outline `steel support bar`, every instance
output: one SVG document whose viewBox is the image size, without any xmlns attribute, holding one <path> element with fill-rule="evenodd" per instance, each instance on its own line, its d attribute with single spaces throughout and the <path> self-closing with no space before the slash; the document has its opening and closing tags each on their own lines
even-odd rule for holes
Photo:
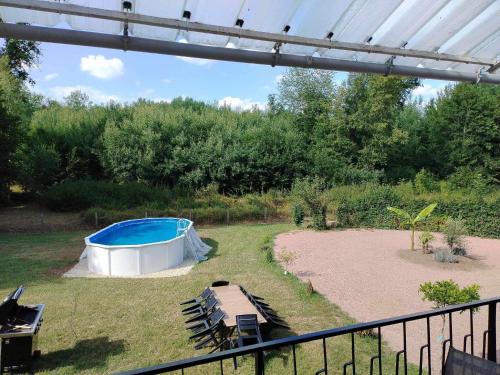
<svg viewBox="0 0 500 375">
<path fill-rule="evenodd" d="M 497 62 L 497 63 L 488 69 L 488 73 L 494 73 L 498 70 L 500 69 L 500 62 Z"/>
<path fill-rule="evenodd" d="M 4 6 L 32 10 L 72 15 L 123 22 L 134 23 L 146 25 L 218 35 L 264 41 L 276 43 L 308 46 L 320 48 L 346 50 L 350 51 L 427 59 L 491 66 L 495 65 L 498 61 L 491 59 L 426 51 L 347 42 L 334 41 L 327 39 L 310 38 L 293 35 L 272 33 L 252 30 L 239 27 L 229 27 L 192 22 L 181 20 L 151 16 L 141 14 L 81 6 L 62 2 L 51 2 L 36 0 L 0 0 L 0 6 Z"/>
<path fill-rule="evenodd" d="M 310 68 L 351 72 L 387 74 L 387 66 L 383 64 L 359 62 L 344 60 L 262 52 L 170 42 L 148 39 L 70 30 L 14 24 L 0 23 L 0 37 L 7 37 L 19 39 L 56 43 L 100 47 L 114 49 L 190 57 L 207 59 L 281 66 Z M 473 82 L 477 82 L 477 74 L 469 73 L 394 65 L 391 70 L 390 74 L 404 76 L 413 76 L 423 78 Z M 500 74 L 483 74 L 480 82 L 487 83 L 500 84 Z"/>
<path fill-rule="evenodd" d="M 497 361 L 496 334 L 496 308 L 497 302 L 493 302 L 488 305 L 488 328 L 487 355 L 487 359 L 491 361 L 496 362 Z"/>
</svg>

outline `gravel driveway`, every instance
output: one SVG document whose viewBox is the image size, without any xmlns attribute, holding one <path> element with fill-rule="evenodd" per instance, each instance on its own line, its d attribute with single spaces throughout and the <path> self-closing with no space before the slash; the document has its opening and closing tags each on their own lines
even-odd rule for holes
<svg viewBox="0 0 500 375">
<path fill-rule="evenodd" d="M 423 255 L 420 250 L 413 252 L 409 250 L 410 233 L 406 231 L 382 230 L 351 230 L 316 232 L 307 230 L 290 232 L 279 235 L 275 242 L 275 253 L 286 249 L 296 253 L 297 259 L 288 269 L 304 281 L 310 280 L 314 288 L 359 322 L 363 322 L 422 311 L 429 310 L 432 305 L 428 302 L 423 302 L 418 292 L 419 286 L 422 282 L 452 279 L 462 286 L 472 283 L 477 283 L 481 286 L 480 293 L 482 298 L 500 296 L 500 240 L 471 237 L 467 237 L 469 253 L 474 259 L 463 259 L 459 264 L 444 264 L 435 262 L 431 255 Z M 426 335 L 425 322 L 412 322 L 407 325 L 408 360 L 418 364 L 420 346 L 426 344 Z M 469 313 L 453 314 L 453 338 L 455 347 L 463 350 L 463 338 L 469 331 Z M 441 353 L 440 342 L 442 319 L 437 317 L 431 319 L 431 340 L 433 368 L 438 368 Z M 487 312 L 485 307 L 474 318 L 474 344 L 475 354 L 482 353 L 482 333 L 486 328 Z M 382 337 L 396 352 L 403 348 L 402 329 L 400 324 L 382 329 Z M 445 247 L 440 235 L 436 234 L 436 240 L 432 242 L 435 249 Z M 497 314 L 497 326 L 500 327 L 500 314 Z M 500 358 L 500 340 L 497 340 L 498 349 Z M 446 333 L 448 328 L 446 321 Z"/>
</svg>

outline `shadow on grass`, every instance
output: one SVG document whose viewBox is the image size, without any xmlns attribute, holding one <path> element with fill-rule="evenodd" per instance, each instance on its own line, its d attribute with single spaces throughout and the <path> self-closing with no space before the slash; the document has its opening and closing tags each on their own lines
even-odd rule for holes
<svg viewBox="0 0 500 375">
<path fill-rule="evenodd" d="M 298 334 L 289 328 L 282 327 L 278 326 L 271 327 L 263 325 L 261 331 L 262 329 L 262 334 L 265 341 L 268 341 L 297 335 Z M 280 359 L 282 362 L 283 368 L 287 368 L 292 349 L 292 346 L 286 346 L 279 349 L 265 352 L 265 361 L 268 362 L 275 359 Z"/>
<path fill-rule="evenodd" d="M 208 253 L 207 255 L 208 259 L 215 258 L 221 255 L 217 254 L 219 245 L 218 242 L 210 238 L 202 237 L 201 239 L 204 243 L 208 245 L 212 248 Z"/>
<path fill-rule="evenodd" d="M 70 365 L 77 371 L 81 371 L 96 368 L 105 368 L 109 357 L 121 354 L 125 351 L 125 344 L 124 340 L 109 341 L 109 337 L 98 337 L 93 339 L 81 340 L 76 343 L 73 348 L 50 352 L 41 356 L 37 362 L 36 367 L 38 371 L 49 370 L 53 370 Z"/>
</svg>

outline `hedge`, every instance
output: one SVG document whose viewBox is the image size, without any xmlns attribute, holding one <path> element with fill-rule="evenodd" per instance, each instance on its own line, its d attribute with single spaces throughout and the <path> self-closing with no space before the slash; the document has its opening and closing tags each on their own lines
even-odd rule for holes
<svg viewBox="0 0 500 375">
<path fill-rule="evenodd" d="M 433 231 L 440 231 L 447 217 L 462 217 L 465 221 L 470 235 L 487 237 L 500 238 L 500 220 L 499 216 L 500 210 L 500 200 L 497 196 L 493 199 L 486 199 L 477 195 L 464 196 L 459 194 L 453 195 L 441 195 L 437 194 L 426 196 L 399 194 L 394 188 L 387 186 L 377 186 L 353 196 L 340 198 L 335 214 L 339 225 L 343 227 L 362 227 L 396 229 L 400 227 L 398 219 L 387 211 L 388 206 L 400 207 L 412 213 L 416 213 L 429 204 L 435 202 L 439 204 L 429 219 L 421 224 L 421 228 Z"/>
</svg>

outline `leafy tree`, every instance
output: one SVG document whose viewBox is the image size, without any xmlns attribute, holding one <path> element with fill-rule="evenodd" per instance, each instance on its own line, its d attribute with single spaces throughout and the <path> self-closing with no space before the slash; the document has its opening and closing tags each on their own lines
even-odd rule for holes
<svg viewBox="0 0 500 375">
<path fill-rule="evenodd" d="M 487 84 L 472 85 L 463 83 L 452 86 L 448 86 L 437 99 L 427 107 L 425 118 L 429 141 L 425 150 L 430 159 L 429 163 L 435 173 L 442 177 L 450 174 L 458 167 L 469 167 L 473 170 L 478 169 L 484 170 L 485 174 L 498 180 L 500 171 L 500 124 L 500 86 Z"/>
<path fill-rule="evenodd" d="M 438 203 L 432 203 L 420 211 L 416 216 L 412 216 L 406 211 L 402 209 L 393 207 L 387 207 L 387 211 L 388 210 L 394 213 L 405 220 L 402 223 L 402 225 L 410 227 L 411 233 L 411 250 L 414 251 L 414 237 L 416 226 L 420 221 L 424 220 L 431 215 L 432 211 L 434 210 Z"/>
<path fill-rule="evenodd" d="M 23 82 L 27 81 L 29 83 L 34 84 L 33 79 L 29 75 L 29 69 L 37 65 L 41 54 L 39 47 L 40 43 L 38 42 L 6 38 L 3 45 L 0 49 L 0 56 L 6 56 L 11 73 Z"/>
<path fill-rule="evenodd" d="M 288 111 L 296 116 L 296 123 L 308 138 L 317 122 L 322 120 L 324 116 L 328 116 L 332 110 L 332 104 L 335 93 L 334 76 L 331 71 L 297 68 L 289 68 L 278 83 L 278 92 L 276 96 L 270 97 L 269 105 L 274 113 L 284 110 Z"/>
<path fill-rule="evenodd" d="M 72 108 L 79 109 L 87 107 L 89 107 L 91 104 L 89 96 L 85 93 L 79 90 L 76 90 L 71 92 L 68 96 L 64 97 L 64 103 L 68 106 Z"/>
<path fill-rule="evenodd" d="M 354 156 L 353 162 L 360 167 L 370 169 L 382 169 L 387 167 L 391 157 L 395 154 L 399 153 L 408 141 L 408 133 L 397 125 L 396 119 L 398 114 L 403 108 L 410 95 L 411 91 L 419 85 L 418 79 L 412 78 L 386 77 L 378 75 L 360 74 L 351 74 L 339 90 L 339 97 L 336 102 L 338 116 L 342 116 L 345 123 L 347 137 L 353 146 Z"/>
<path fill-rule="evenodd" d="M 9 187 L 16 176 L 16 171 L 14 161 L 14 157 L 16 149 L 21 141 L 23 133 L 22 122 L 24 107 L 23 105 L 24 101 L 24 88 L 19 80 L 14 77 L 11 73 L 8 66 L 8 61 L 4 56 L 0 60 L 0 158 L 0 203 L 4 203 L 8 201 L 9 195 Z"/>
</svg>

